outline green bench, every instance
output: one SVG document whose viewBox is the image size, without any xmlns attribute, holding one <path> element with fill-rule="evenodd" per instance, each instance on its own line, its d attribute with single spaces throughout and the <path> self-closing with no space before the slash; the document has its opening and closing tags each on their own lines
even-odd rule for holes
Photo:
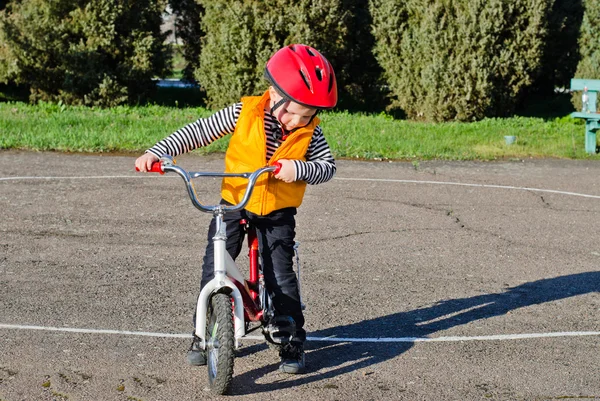
<svg viewBox="0 0 600 401">
<path fill-rule="evenodd" d="M 582 79 L 571 79 L 571 91 L 584 91 L 587 95 L 587 104 L 584 104 L 581 111 L 572 113 L 571 117 L 585 119 L 586 124 L 585 129 L 585 149 L 587 153 L 596 153 L 597 151 L 596 131 L 600 130 L 600 113 L 596 113 L 597 94 L 600 89 L 600 80 Z"/>
</svg>

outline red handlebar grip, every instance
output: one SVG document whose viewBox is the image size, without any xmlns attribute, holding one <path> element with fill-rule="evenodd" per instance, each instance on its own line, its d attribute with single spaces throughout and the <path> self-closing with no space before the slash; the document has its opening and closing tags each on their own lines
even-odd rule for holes
<svg viewBox="0 0 600 401">
<path fill-rule="evenodd" d="M 274 165 L 277 168 L 273 171 L 273 175 L 277 175 L 280 171 L 282 167 L 281 163 L 277 162 L 275 162 Z"/>
<path fill-rule="evenodd" d="M 157 172 L 161 174 L 164 174 L 163 167 L 162 169 L 162 164 L 159 162 L 154 162 L 152 165 L 150 170 L 148 171 L 151 172 Z"/>
<path fill-rule="evenodd" d="M 148 172 L 156 172 L 162 174 L 160 175 L 164 174 L 164 172 L 162 166 L 160 162 L 154 162 Z M 136 171 L 140 171 L 139 168 L 136 167 Z"/>
</svg>

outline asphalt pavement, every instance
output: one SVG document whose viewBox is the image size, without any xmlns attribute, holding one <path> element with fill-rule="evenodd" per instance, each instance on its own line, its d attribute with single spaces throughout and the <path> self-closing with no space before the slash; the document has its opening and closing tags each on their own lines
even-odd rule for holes
<svg viewBox="0 0 600 401">
<path fill-rule="evenodd" d="M 232 394 L 222 399 L 259 400 L 529 400 L 600 399 L 600 248 L 598 232 L 600 217 L 600 162 L 526 159 L 494 162 L 372 162 L 339 160 L 337 176 L 328 183 L 309 187 L 297 217 L 297 237 L 300 247 L 303 298 L 307 306 L 307 374 L 295 376 L 278 373 L 278 355 L 256 337 L 243 340 L 236 359 Z M 212 400 L 207 390 L 206 368 L 185 365 L 209 217 L 193 208 L 180 178 L 133 172 L 135 156 L 93 155 L 0 151 L 0 401 L 41 400 Z M 222 171 L 222 156 L 187 155 L 176 159 L 181 166 L 192 171 Z M 197 192 L 207 203 L 218 201 L 219 183 L 215 178 L 198 181 Z"/>
</svg>

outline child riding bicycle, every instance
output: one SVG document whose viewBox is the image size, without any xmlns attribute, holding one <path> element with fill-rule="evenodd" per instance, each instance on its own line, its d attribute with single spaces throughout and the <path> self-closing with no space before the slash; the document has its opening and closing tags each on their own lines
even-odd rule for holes
<svg viewBox="0 0 600 401">
<path fill-rule="evenodd" d="M 306 334 L 297 278 L 293 266 L 296 209 L 302 202 L 307 184 L 319 184 L 330 180 L 336 172 L 335 162 L 319 124 L 318 111 L 333 108 L 337 102 L 337 87 L 333 67 L 315 48 L 301 44 L 294 44 L 278 50 L 265 65 L 265 76 L 271 85 L 262 96 L 243 97 L 240 102 L 219 111 L 207 118 L 202 118 L 186 126 L 160 141 L 137 159 L 135 165 L 141 171 L 146 171 L 164 154 L 175 156 L 208 144 L 228 134 L 232 134 L 225 157 L 225 171 L 235 173 L 251 171 L 278 161 L 282 168 L 266 186 L 256 187 L 245 209 L 225 216 L 227 232 L 227 250 L 234 260 L 241 251 L 244 235 L 240 221 L 244 219 L 255 226 L 258 234 L 266 287 L 272 297 L 276 315 L 290 317 L 295 321 L 296 331 L 291 340 L 280 349 L 281 362 L 279 370 L 285 373 L 301 373 L 305 369 L 304 346 Z M 216 230 L 214 217 L 209 226 L 206 251 L 203 261 L 201 289 L 214 277 L 213 239 Z M 246 188 L 236 178 L 226 177 L 222 183 L 222 203 L 238 204 Z M 190 365 L 206 365 L 206 357 L 195 335 L 186 359 Z"/>
</svg>

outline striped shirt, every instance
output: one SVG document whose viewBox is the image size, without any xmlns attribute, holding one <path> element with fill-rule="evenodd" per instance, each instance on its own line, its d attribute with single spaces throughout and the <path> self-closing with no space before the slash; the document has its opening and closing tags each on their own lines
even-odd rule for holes
<svg viewBox="0 0 600 401">
<path fill-rule="evenodd" d="M 165 154 L 176 156 L 207 145 L 224 136 L 233 133 L 242 108 L 242 103 L 240 102 L 219 111 L 207 118 L 202 118 L 178 130 L 152 147 L 148 151 L 159 157 Z M 309 184 L 319 184 L 330 180 L 336 172 L 335 162 L 320 126 L 316 126 L 306 154 L 306 161 L 294 160 L 296 174 L 295 179 L 305 181 Z M 270 113 L 265 113 L 266 153 L 266 162 L 268 162 L 282 142 L 281 135 L 281 127 L 278 121 Z"/>
</svg>

